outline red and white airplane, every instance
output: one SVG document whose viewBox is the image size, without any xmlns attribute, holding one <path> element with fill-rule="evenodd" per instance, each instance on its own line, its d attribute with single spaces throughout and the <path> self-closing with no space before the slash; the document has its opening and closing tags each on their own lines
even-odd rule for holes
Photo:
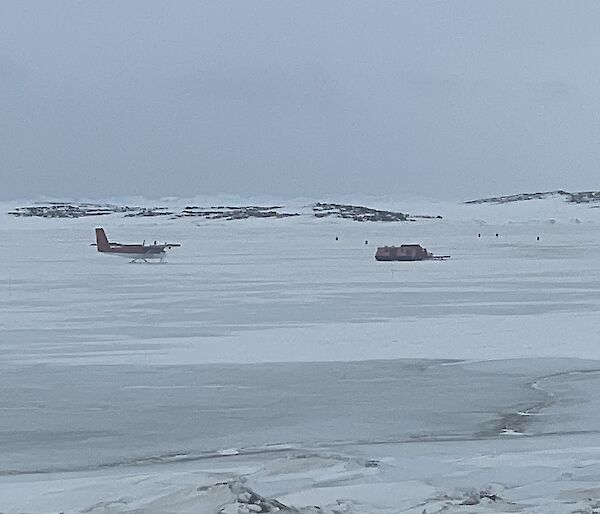
<svg viewBox="0 0 600 514">
<path fill-rule="evenodd" d="M 91 245 L 97 247 L 98 252 L 130 258 L 132 263 L 141 260 L 148 263 L 148 259 L 158 259 L 164 263 L 165 250 L 174 247 L 178 247 L 182 245 L 171 243 L 157 244 L 156 241 L 151 245 L 146 245 L 145 241 L 141 244 L 122 244 L 113 242 L 109 242 L 103 228 L 95 228 L 96 238 L 96 243 Z"/>
</svg>

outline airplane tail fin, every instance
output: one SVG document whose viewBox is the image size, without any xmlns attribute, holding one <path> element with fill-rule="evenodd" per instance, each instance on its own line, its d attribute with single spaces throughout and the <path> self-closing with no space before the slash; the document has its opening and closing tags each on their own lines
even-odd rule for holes
<svg viewBox="0 0 600 514">
<path fill-rule="evenodd" d="M 102 252 L 110 249 L 110 245 L 106 236 L 103 228 L 96 228 L 95 231 L 96 235 L 96 239 L 97 251 Z"/>
</svg>

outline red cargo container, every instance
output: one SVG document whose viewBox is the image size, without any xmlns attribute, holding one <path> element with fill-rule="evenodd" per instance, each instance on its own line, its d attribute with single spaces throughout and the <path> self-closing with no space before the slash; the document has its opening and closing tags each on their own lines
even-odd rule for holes
<svg viewBox="0 0 600 514">
<path fill-rule="evenodd" d="M 408 245 L 378 247 L 375 257 L 377 261 L 418 261 L 431 259 L 435 257 L 419 244 L 406 244 Z"/>
</svg>

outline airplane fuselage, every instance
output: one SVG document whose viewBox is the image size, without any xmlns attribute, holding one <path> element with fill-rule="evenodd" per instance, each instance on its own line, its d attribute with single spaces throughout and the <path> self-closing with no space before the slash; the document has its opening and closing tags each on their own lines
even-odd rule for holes
<svg viewBox="0 0 600 514">
<path fill-rule="evenodd" d="M 133 259 L 162 259 L 165 257 L 166 253 L 162 245 L 151 246 L 133 245 L 124 245 L 114 246 L 112 244 L 110 248 L 101 250 L 102 253 Z"/>
<path fill-rule="evenodd" d="M 124 244 L 109 242 L 102 228 L 96 228 L 96 244 L 98 252 L 110 255 L 114 255 L 127 258 L 133 261 L 141 260 L 146 261 L 150 259 L 158 259 L 162 261 L 166 254 L 165 249 L 175 246 L 179 246 L 179 244 L 156 244 L 149 245 L 141 244 Z"/>
</svg>

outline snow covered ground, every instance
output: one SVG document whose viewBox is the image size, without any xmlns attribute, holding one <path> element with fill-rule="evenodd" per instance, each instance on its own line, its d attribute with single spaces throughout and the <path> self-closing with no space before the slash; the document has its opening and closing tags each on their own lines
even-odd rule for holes
<svg viewBox="0 0 600 514">
<path fill-rule="evenodd" d="M 523 512 L 548 513 L 600 512 L 600 266 L 600 210 L 549 199 L 516 204 L 467 206 L 418 201 L 369 200 L 367 206 L 441 216 L 445 219 L 400 223 L 365 223 L 309 217 L 235 222 L 156 218 L 19 219 L 0 214 L 0 512 L 174 512 L 226 513 L 271 511 L 348 513 Z M 111 240 L 134 242 L 158 240 L 183 243 L 169 254 L 168 264 L 129 264 L 126 260 L 98 254 L 91 244 L 94 226 L 104 226 Z M 430 252 L 453 255 L 445 262 L 381 263 L 374 260 L 376 245 L 421 242 Z M 3 214 L 18 204 L 0 204 Z"/>
</svg>

